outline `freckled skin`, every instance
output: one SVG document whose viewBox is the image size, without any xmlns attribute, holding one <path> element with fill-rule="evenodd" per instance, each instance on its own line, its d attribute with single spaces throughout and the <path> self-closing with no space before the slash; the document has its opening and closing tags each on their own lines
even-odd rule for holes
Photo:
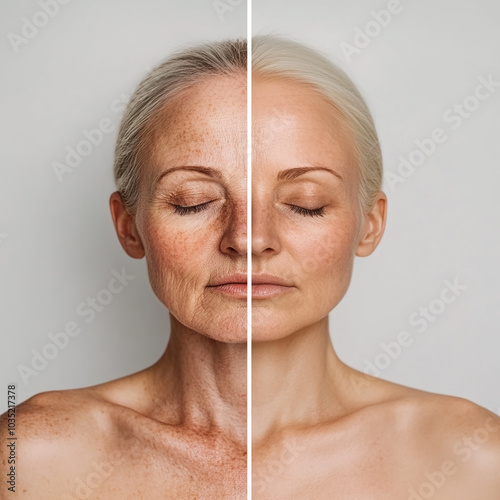
<svg viewBox="0 0 500 500">
<path fill-rule="evenodd" d="M 318 95 L 298 84 L 283 80 L 264 80 L 254 76 L 252 101 L 253 149 L 252 189 L 253 193 L 252 234 L 253 274 L 268 273 L 285 279 L 292 288 L 288 293 L 269 299 L 254 300 L 252 306 L 253 329 L 252 380 L 253 499 L 258 500 L 330 500 L 334 499 L 377 500 L 409 499 L 413 487 L 417 492 L 428 479 L 426 474 L 441 470 L 443 462 L 452 460 L 456 469 L 433 494 L 433 500 L 500 499 L 500 418 L 467 400 L 423 392 L 365 375 L 345 365 L 336 355 L 329 336 L 328 313 L 337 306 L 349 286 L 355 255 L 366 256 L 373 252 L 382 236 L 385 222 L 385 196 L 380 192 L 373 210 L 365 214 L 360 210 L 358 198 L 359 180 L 351 139 L 343 118 Z M 454 448 L 458 441 L 487 423 L 491 424 L 487 439 L 465 462 Z M 288 169 L 321 166 L 335 170 L 343 180 L 326 171 L 311 171 L 292 179 L 278 180 L 278 174 Z M 324 207 L 320 216 L 294 212 L 292 205 L 312 210 Z"/>
<path fill-rule="evenodd" d="M 228 77 L 213 77 L 198 83 L 162 113 L 156 129 L 148 131 L 147 160 L 141 173 L 140 202 L 134 215 L 129 214 L 116 192 L 110 197 L 111 210 L 119 240 L 127 253 L 134 258 L 146 258 L 151 285 L 158 298 L 170 311 L 171 333 L 166 352 L 153 366 L 133 375 L 93 387 L 78 390 L 43 393 L 20 405 L 17 412 L 18 446 L 18 492 L 8 497 L 38 500 L 89 498 L 108 500 L 209 499 L 242 500 L 247 498 L 246 399 L 246 299 L 225 296 L 208 289 L 214 280 L 236 272 L 246 272 L 246 78 L 245 74 Z M 157 182 L 163 171 L 182 166 L 212 167 L 214 175 L 187 170 L 171 172 Z M 185 213 L 177 207 L 194 206 L 209 203 L 203 211 Z M 138 334 L 147 342 L 148 324 Z M 126 347 L 116 346 L 116 356 Z M 3 432 L 7 423 L 4 416 L 1 423 Z M 1 447 L 2 460 L 7 451 Z"/>
<path fill-rule="evenodd" d="M 154 136 L 154 153 L 148 162 L 151 166 L 146 173 L 141 188 L 142 195 L 136 223 L 144 245 L 152 287 L 160 300 L 180 322 L 217 340 L 234 342 L 246 340 L 246 302 L 229 300 L 206 289 L 206 284 L 218 277 L 237 272 L 246 273 L 246 159 L 243 153 L 246 149 L 246 94 L 239 88 L 244 83 L 241 79 L 231 84 L 224 95 L 215 84 L 199 85 L 190 91 L 188 105 L 185 99 L 178 99 L 172 111 L 177 118 Z M 203 213 L 181 217 L 175 214 L 165 201 L 176 202 L 175 195 L 170 201 L 165 195 L 188 181 L 201 191 L 200 195 L 178 200 L 181 204 L 198 204 L 213 198 L 218 201 Z M 174 173 L 166 177 L 154 188 L 154 181 L 165 168 L 182 165 L 200 165 L 222 167 L 224 174 L 223 181 L 207 189 L 201 186 L 202 176 L 187 172 Z"/>
</svg>

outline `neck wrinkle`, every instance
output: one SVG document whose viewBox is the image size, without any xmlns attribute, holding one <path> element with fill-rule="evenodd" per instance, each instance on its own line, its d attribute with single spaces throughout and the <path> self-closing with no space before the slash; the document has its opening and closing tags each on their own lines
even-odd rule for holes
<svg viewBox="0 0 500 500">
<path fill-rule="evenodd" d="M 224 343 L 207 337 L 184 326 L 171 316 L 171 335 L 165 352 L 153 368 L 155 384 L 157 388 L 156 414 L 163 414 L 165 419 L 180 426 L 184 426 L 197 432 L 222 435 L 246 448 L 247 404 L 247 372 L 246 368 L 247 352 L 246 343 Z"/>
</svg>

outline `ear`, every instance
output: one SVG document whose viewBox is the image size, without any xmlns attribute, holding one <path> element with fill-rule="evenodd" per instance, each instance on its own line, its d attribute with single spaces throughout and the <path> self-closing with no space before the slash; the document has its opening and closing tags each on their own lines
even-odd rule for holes
<svg viewBox="0 0 500 500">
<path fill-rule="evenodd" d="M 145 251 L 136 226 L 134 217 L 130 214 L 125 205 L 121 196 L 118 192 L 114 192 L 111 196 L 109 201 L 110 205 L 110 209 L 113 221 L 118 238 L 124 250 L 130 257 L 138 259 L 144 257 Z"/>
<path fill-rule="evenodd" d="M 370 255 L 377 247 L 384 233 L 386 221 L 387 207 L 387 200 L 386 196 L 383 192 L 379 192 L 373 207 L 369 213 L 365 215 L 364 225 L 359 243 L 356 251 L 356 255 L 362 257 Z"/>
</svg>

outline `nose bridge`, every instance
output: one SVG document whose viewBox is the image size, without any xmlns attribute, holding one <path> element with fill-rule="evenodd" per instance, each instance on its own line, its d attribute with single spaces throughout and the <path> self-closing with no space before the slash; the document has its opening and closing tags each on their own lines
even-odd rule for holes
<svg viewBox="0 0 500 500">
<path fill-rule="evenodd" d="M 259 255 L 265 252 L 272 253 L 279 251 L 279 244 L 276 223 L 276 219 L 271 206 L 266 200 L 266 196 L 264 192 L 258 192 L 258 190 L 253 190 L 252 197 L 252 251 L 253 255 Z"/>
<path fill-rule="evenodd" d="M 246 255 L 247 249 L 247 236 L 248 232 L 247 223 L 247 210 L 246 201 L 243 197 L 242 199 L 229 201 L 225 216 L 223 237 L 221 243 L 221 249 L 224 253 L 228 253 L 234 255 Z"/>
<path fill-rule="evenodd" d="M 247 207 L 246 200 L 242 199 L 241 201 L 235 202 L 233 204 L 233 209 L 229 217 L 230 221 L 230 225 L 231 231 L 238 235 L 247 237 L 248 230 L 247 225 Z"/>
</svg>

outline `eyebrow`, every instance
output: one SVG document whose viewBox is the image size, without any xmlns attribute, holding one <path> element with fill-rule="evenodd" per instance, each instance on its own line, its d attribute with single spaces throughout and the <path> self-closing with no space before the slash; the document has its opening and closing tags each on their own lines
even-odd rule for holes
<svg viewBox="0 0 500 500">
<path fill-rule="evenodd" d="M 312 171 L 325 171 L 330 173 L 339 179 L 343 181 L 343 179 L 341 175 L 333 169 L 321 166 L 314 166 L 312 167 L 303 167 L 293 168 L 285 170 L 279 172 L 277 178 L 278 181 L 287 180 L 292 180 L 300 176 Z"/>
<path fill-rule="evenodd" d="M 202 173 L 206 175 L 220 180 L 222 177 L 221 173 L 217 170 L 213 168 L 209 167 L 199 166 L 192 166 L 188 165 L 184 166 L 173 167 L 166 170 L 161 173 L 154 183 L 155 188 L 161 180 L 166 176 L 176 171 L 182 170 L 187 171 L 196 171 Z"/>
</svg>

